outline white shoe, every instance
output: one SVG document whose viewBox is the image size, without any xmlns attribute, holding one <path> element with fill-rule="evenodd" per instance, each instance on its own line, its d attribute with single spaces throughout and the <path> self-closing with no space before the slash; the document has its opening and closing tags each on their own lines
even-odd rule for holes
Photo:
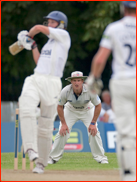
<svg viewBox="0 0 137 182">
<path fill-rule="evenodd" d="M 44 173 L 44 167 L 41 163 L 37 163 L 35 168 L 33 169 L 33 173 L 37 173 L 40 174 Z"/>
<path fill-rule="evenodd" d="M 28 152 L 29 159 L 30 161 L 34 161 L 38 158 L 38 154 L 31 149 L 30 149 L 26 152 Z"/>
<path fill-rule="evenodd" d="M 108 164 L 108 161 L 107 160 L 103 160 L 98 163 L 104 164 Z"/>
<path fill-rule="evenodd" d="M 55 164 L 57 161 L 54 160 L 50 157 L 49 156 L 48 164 Z"/>
</svg>

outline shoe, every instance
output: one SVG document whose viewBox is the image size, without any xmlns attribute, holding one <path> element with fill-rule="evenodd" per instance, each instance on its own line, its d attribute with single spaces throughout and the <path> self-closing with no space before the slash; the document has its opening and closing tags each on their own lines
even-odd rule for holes
<svg viewBox="0 0 137 182">
<path fill-rule="evenodd" d="M 30 161 L 34 161 L 38 158 L 38 154 L 31 149 L 30 149 L 27 151 L 29 158 Z"/>
<path fill-rule="evenodd" d="M 107 160 L 103 160 L 98 163 L 104 164 L 108 164 L 108 161 Z"/>
<path fill-rule="evenodd" d="M 49 157 L 48 164 L 54 164 L 58 161 L 56 161 Z"/>
<path fill-rule="evenodd" d="M 44 168 L 43 164 L 39 163 L 37 163 L 35 168 L 33 169 L 33 173 L 37 173 L 40 174 L 44 173 Z"/>
</svg>

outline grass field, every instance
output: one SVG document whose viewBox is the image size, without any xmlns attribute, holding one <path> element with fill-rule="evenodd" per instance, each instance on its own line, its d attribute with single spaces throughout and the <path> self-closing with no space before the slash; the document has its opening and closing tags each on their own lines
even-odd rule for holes
<svg viewBox="0 0 137 182">
<path fill-rule="evenodd" d="M 87 152 L 81 152 L 77 153 L 64 153 L 63 157 L 57 163 L 53 165 L 49 165 L 45 168 L 48 170 L 74 170 L 78 171 L 93 170 L 118 170 L 118 165 L 117 160 L 116 153 L 105 153 L 105 154 L 108 158 L 109 164 L 100 164 L 96 162 L 93 158 L 91 153 Z M 14 167 L 14 153 L 1 153 L 1 169 L 13 169 Z M 22 167 L 22 155 L 23 154 L 19 153 L 18 158 L 18 168 L 21 169 Z M 27 154 L 26 157 L 26 169 L 29 169 L 29 160 Z"/>
</svg>

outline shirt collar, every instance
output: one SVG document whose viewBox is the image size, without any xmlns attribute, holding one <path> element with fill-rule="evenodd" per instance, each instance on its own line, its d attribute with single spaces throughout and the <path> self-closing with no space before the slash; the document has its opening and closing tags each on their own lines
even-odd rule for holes
<svg viewBox="0 0 137 182">
<path fill-rule="evenodd" d="M 87 85 L 85 84 L 83 84 L 83 87 L 81 95 L 89 90 L 87 90 Z M 74 92 L 71 84 L 71 94 L 74 94 Z"/>
</svg>

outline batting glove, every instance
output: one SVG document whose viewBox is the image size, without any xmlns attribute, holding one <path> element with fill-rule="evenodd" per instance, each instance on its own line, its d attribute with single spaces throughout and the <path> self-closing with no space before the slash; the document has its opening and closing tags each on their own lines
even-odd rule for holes
<svg viewBox="0 0 137 182">
<path fill-rule="evenodd" d="M 94 94 L 100 95 L 101 91 L 101 90 L 103 87 L 103 83 L 101 79 L 100 78 L 96 78 L 92 75 L 91 75 L 86 79 L 86 83 L 88 86 L 89 91 L 94 95 L 96 95 Z"/>
<path fill-rule="evenodd" d="M 25 49 L 30 50 L 31 50 L 37 47 L 37 45 L 35 41 L 30 37 L 27 35 L 23 35 L 20 41 L 21 41 L 22 44 Z"/>
<path fill-rule="evenodd" d="M 19 32 L 17 36 L 17 38 L 19 41 L 23 41 L 21 40 L 24 39 L 24 36 L 28 35 L 29 32 L 26 30 L 22 30 L 24 31 Z"/>
</svg>

